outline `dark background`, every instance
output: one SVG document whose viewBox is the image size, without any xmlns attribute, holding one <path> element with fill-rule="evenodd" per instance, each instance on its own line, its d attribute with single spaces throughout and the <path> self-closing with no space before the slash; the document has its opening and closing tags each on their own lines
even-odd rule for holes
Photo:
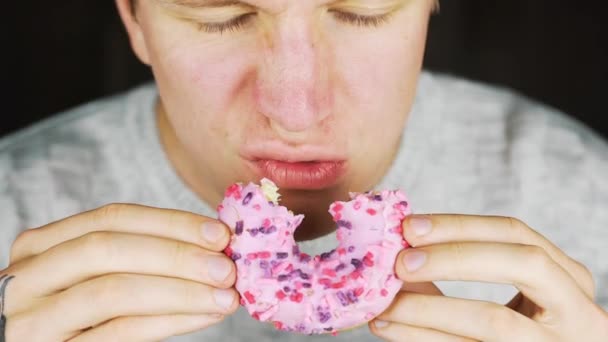
<svg viewBox="0 0 608 342">
<path fill-rule="evenodd" d="M 608 78 L 608 33 L 602 1 L 516 0 L 443 0 L 440 14 L 432 17 L 426 61 L 427 68 L 451 73 L 487 82 L 506 85 L 528 96 L 549 104 L 578 118 L 596 131 L 608 138 L 608 120 L 603 120 L 606 113 L 604 95 Z M 10 7 L 4 14 L 5 29 L 2 34 L 3 58 L 7 68 L 3 74 L 5 89 L 4 109 L 0 126 L 0 136 L 57 112 L 101 96 L 124 90 L 151 77 L 149 70 L 138 62 L 132 53 L 112 1 L 76 0 L 57 1 L 12 1 L 5 5 Z"/>
</svg>

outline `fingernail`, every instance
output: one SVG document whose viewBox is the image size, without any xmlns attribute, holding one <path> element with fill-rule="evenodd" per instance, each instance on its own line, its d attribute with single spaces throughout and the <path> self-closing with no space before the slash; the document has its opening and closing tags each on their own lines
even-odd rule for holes
<svg viewBox="0 0 608 342">
<path fill-rule="evenodd" d="M 422 267 L 425 262 L 427 257 L 425 252 L 419 251 L 411 251 L 404 254 L 403 258 L 403 262 L 407 271 L 412 272 L 417 270 Z"/>
<path fill-rule="evenodd" d="M 223 289 L 215 289 L 213 294 L 216 304 L 225 310 L 229 309 L 232 305 L 234 301 L 234 294 L 231 290 Z"/>
<path fill-rule="evenodd" d="M 207 263 L 207 270 L 209 277 L 216 281 L 220 283 L 224 281 L 228 277 L 232 270 L 230 262 L 225 257 L 213 256 L 209 256 Z"/>
<path fill-rule="evenodd" d="M 387 326 L 388 326 L 389 323 L 385 321 L 381 320 L 376 320 L 374 323 L 374 324 L 376 327 L 377 328 L 383 328 Z"/>
<path fill-rule="evenodd" d="M 205 222 L 202 226 L 202 234 L 203 238 L 209 242 L 214 243 L 218 243 L 225 234 L 226 228 L 222 224 L 214 222 Z"/>
<path fill-rule="evenodd" d="M 432 228 L 432 224 L 431 220 L 427 217 L 423 216 L 418 216 L 416 217 L 412 217 L 409 221 L 409 223 L 415 235 L 420 236 L 428 234 L 431 230 Z"/>
</svg>

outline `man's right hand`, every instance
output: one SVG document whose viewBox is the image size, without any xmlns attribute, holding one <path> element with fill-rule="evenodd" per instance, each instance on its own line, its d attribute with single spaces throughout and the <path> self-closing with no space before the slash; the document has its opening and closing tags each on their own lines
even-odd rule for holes
<svg viewBox="0 0 608 342">
<path fill-rule="evenodd" d="M 3 313 L 6 320 L 6 342 L 31 341 L 153 341 L 202 329 L 220 321 L 238 308 L 238 295 L 232 287 L 235 281 L 235 267 L 232 261 L 221 252 L 229 243 L 230 230 L 217 220 L 187 212 L 125 204 L 113 204 L 58 221 L 39 228 L 24 231 L 12 245 L 10 265 L 0 273 L 6 279 L 14 275 L 5 289 Z"/>
</svg>

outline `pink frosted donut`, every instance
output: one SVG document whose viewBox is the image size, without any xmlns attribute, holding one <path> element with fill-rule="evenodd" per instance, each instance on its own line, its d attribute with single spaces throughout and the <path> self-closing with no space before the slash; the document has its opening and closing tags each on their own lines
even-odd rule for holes
<svg viewBox="0 0 608 342">
<path fill-rule="evenodd" d="M 224 200 L 218 207 L 219 219 L 231 228 L 233 236 L 225 253 L 234 260 L 237 270 L 236 290 L 241 294 L 241 303 L 256 320 L 273 322 L 277 329 L 308 334 L 333 333 L 365 323 L 382 313 L 390 304 L 403 282 L 394 275 L 394 264 L 398 252 L 408 246 L 402 236 L 401 221 L 411 212 L 405 195 L 400 191 L 369 192 L 362 194 L 351 193 L 351 202 L 333 202 L 329 211 L 337 225 L 337 238 L 340 244 L 336 249 L 313 257 L 299 251 L 293 235 L 304 216 L 295 215 L 286 208 L 278 205 L 278 190 L 272 181 L 264 179 L 261 187 L 252 183 L 245 186 L 239 183 L 230 186 L 226 191 Z"/>
</svg>

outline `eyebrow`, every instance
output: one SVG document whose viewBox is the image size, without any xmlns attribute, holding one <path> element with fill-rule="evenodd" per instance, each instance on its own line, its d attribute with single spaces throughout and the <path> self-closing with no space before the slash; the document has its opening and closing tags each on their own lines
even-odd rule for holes
<svg viewBox="0 0 608 342">
<path fill-rule="evenodd" d="M 164 5 L 184 7 L 193 8 L 216 7 L 241 6 L 245 5 L 243 1 L 235 0 L 156 0 Z"/>
</svg>

